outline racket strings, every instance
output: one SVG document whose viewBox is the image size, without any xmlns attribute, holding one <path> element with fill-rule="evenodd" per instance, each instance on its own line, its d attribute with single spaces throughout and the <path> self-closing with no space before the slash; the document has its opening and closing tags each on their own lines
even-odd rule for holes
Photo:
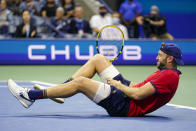
<svg viewBox="0 0 196 131">
<path fill-rule="evenodd" d="M 122 32 L 119 28 L 112 26 L 108 26 L 104 28 L 101 31 L 99 36 L 97 40 L 98 40 L 98 49 L 100 53 L 101 54 L 107 57 L 108 59 L 113 60 L 121 53 L 122 47 L 124 44 L 124 37 Z"/>
</svg>

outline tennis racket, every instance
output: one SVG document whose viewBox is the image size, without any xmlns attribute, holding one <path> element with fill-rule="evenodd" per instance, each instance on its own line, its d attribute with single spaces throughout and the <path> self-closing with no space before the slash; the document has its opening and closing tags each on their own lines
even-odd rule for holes
<svg viewBox="0 0 196 131">
<path fill-rule="evenodd" d="M 96 48 L 98 53 L 104 56 L 112 62 L 116 60 L 120 55 L 122 52 L 124 45 L 124 35 L 121 29 L 113 25 L 107 25 L 109 26 L 104 26 L 99 32 L 97 36 L 96 43 Z"/>
</svg>

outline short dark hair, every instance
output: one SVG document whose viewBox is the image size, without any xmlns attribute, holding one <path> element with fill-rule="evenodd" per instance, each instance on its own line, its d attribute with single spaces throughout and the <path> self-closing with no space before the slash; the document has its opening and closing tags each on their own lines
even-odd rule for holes
<svg viewBox="0 0 196 131">
<path fill-rule="evenodd" d="M 21 17 L 25 11 L 29 12 L 30 15 L 30 11 L 28 9 L 24 9 L 21 13 Z"/>
<path fill-rule="evenodd" d="M 99 6 L 99 9 L 106 9 L 106 8 L 103 4 Z"/>
<path fill-rule="evenodd" d="M 119 15 L 121 14 L 117 11 L 115 11 L 111 14 L 119 14 Z"/>
</svg>

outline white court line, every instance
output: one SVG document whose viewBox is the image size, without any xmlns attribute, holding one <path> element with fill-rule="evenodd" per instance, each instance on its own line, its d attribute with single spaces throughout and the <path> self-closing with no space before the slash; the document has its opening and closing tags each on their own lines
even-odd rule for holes
<svg viewBox="0 0 196 131">
<path fill-rule="evenodd" d="M 167 103 L 169 104 L 165 104 L 168 106 L 172 106 L 173 107 L 187 109 L 196 110 L 196 108 L 194 107 L 186 106 L 173 104 Z"/>
<path fill-rule="evenodd" d="M 58 84 L 46 83 L 48 82 L 36 81 L 30 81 L 37 84 L 40 84 L 50 86 L 56 86 Z"/>
<path fill-rule="evenodd" d="M 19 80 L 15 80 L 13 81 L 20 82 L 33 82 L 31 81 L 27 81 Z M 7 82 L 9 80 L 1 80 L 0 82 Z"/>
<path fill-rule="evenodd" d="M 0 88 L 7 88 L 7 84 L 7 80 L 4 80 L 0 81 L 1 82 L 5 82 L 6 84 L 5 86 L 3 85 L 4 86 L 0 85 Z M 20 82 L 24 82 L 29 83 L 27 82 L 33 82 L 31 81 L 25 81 L 19 80 L 15 80 L 13 81 Z M 24 88 L 28 88 L 30 86 L 23 86 Z M 33 84 L 34 83 L 32 83 L 32 84 Z"/>
</svg>

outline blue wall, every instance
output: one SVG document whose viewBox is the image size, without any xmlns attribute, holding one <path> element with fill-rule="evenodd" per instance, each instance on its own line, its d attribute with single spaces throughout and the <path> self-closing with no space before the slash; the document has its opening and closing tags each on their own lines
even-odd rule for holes
<svg viewBox="0 0 196 131">
<path fill-rule="evenodd" d="M 33 40 L 0 40 L 0 65 L 11 64 L 9 65 L 16 64 L 28 65 L 35 64 L 44 65 L 49 64 L 47 65 L 58 64 L 64 65 L 75 64 L 83 64 L 92 56 L 97 53 L 95 46 L 95 41 L 91 40 Z M 156 64 L 156 57 L 162 41 L 125 41 L 125 46 L 123 52 L 118 59 L 113 64 L 126 65 L 152 65 Z M 185 65 L 196 65 L 196 41 L 172 41 L 172 43 L 178 44 L 181 49 L 183 53 L 183 58 Z"/>
<path fill-rule="evenodd" d="M 190 39 L 195 39 L 196 37 L 196 0 L 137 0 L 142 4 L 143 10 L 143 14 L 145 14 L 149 13 L 149 8 L 150 10 L 151 5 L 157 5 L 159 8 L 161 13 L 166 16 L 167 20 L 167 25 L 169 33 L 170 33 L 176 38 L 185 39 L 189 38 Z"/>
</svg>

